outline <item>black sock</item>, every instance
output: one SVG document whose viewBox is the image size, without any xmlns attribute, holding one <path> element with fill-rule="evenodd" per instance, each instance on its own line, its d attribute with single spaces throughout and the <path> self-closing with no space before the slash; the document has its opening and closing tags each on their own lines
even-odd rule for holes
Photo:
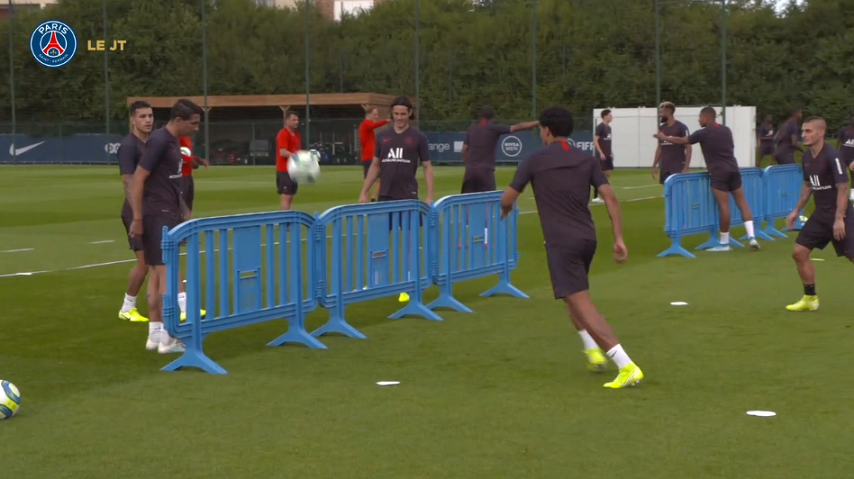
<svg viewBox="0 0 854 479">
<path fill-rule="evenodd" d="M 810 284 L 812 285 L 804 285 L 804 294 L 808 296 L 815 296 L 816 294 L 816 289 L 815 284 Z"/>
<path fill-rule="evenodd" d="M 593 197 L 594 199 L 598 198 L 598 189 L 594 188 L 593 191 Z"/>
</svg>

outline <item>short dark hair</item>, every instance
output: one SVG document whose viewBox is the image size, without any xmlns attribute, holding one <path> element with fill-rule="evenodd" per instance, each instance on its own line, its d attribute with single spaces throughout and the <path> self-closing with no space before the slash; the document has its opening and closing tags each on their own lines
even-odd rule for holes
<svg viewBox="0 0 854 479">
<path fill-rule="evenodd" d="M 606 109 L 601 112 L 601 118 L 603 118 L 603 119 L 610 114 L 611 114 L 611 110 L 610 109 Z"/>
<path fill-rule="evenodd" d="M 413 110 L 413 106 L 408 97 L 404 96 L 399 96 L 393 100 L 390 106 L 392 109 L 396 106 L 403 106 L 407 107 L 410 111 Z"/>
<path fill-rule="evenodd" d="M 151 109 L 151 105 L 147 101 L 139 100 L 132 103 L 129 108 L 129 112 L 131 117 L 135 116 L 137 110 L 148 108 Z"/>
<path fill-rule="evenodd" d="M 716 110 L 712 107 L 708 106 L 702 109 L 700 113 L 702 114 L 700 115 L 710 115 L 714 118 L 718 117 L 717 116 Z"/>
<path fill-rule="evenodd" d="M 374 106 L 375 107 L 368 107 L 365 111 L 365 115 L 367 116 L 373 112 L 374 111 L 378 111 L 378 108 Z"/>
<path fill-rule="evenodd" d="M 285 119 L 289 119 L 291 116 L 295 116 L 299 117 L 298 113 L 294 110 L 287 110 L 285 113 Z"/>
<path fill-rule="evenodd" d="M 202 108 L 190 100 L 186 99 L 180 99 L 172 106 L 170 113 L 170 120 L 178 118 L 185 120 L 190 120 L 193 115 L 197 114 L 201 116 L 203 112 Z"/>
<path fill-rule="evenodd" d="M 817 116 L 811 116 L 804 121 L 804 123 L 817 122 L 821 122 L 825 124 L 825 129 L 826 127 L 826 121 L 823 117 Z"/>
<path fill-rule="evenodd" d="M 573 116 L 571 111 L 563 107 L 557 105 L 545 109 L 541 114 L 539 120 L 541 126 L 548 128 L 554 137 L 568 137 L 572 134 L 574 126 Z"/>
<path fill-rule="evenodd" d="M 802 112 L 802 108 L 798 107 L 794 107 L 790 109 L 790 114 L 791 116 L 795 116 L 798 113 Z"/>
<path fill-rule="evenodd" d="M 675 113 L 675 105 L 671 102 L 667 101 L 662 103 L 659 107 L 660 109 L 664 110 L 668 110 L 672 113 Z"/>
<path fill-rule="evenodd" d="M 494 117 L 494 108 L 489 105 L 485 105 L 481 107 L 480 111 L 480 115 L 481 119 L 486 120 L 492 120 Z"/>
</svg>

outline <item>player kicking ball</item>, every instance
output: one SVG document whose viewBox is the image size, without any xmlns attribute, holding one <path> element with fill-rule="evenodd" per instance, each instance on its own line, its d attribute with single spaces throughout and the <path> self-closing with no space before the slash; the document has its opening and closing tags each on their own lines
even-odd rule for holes
<svg viewBox="0 0 854 479">
<path fill-rule="evenodd" d="M 732 251 L 729 243 L 731 218 L 729 198 L 731 194 L 742 215 L 750 246 L 753 251 L 757 251 L 761 248 L 755 237 L 754 225 L 752 212 L 747 202 L 742 185 L 740 170 L 734 154 L 734 144 L 732 132 L 729 128 L 716 122 L 716 111 L 711 107 L 705 107 L 700 111 L 699 122 L 701 128 L 687 137 L 671 137 L 660 131 L 653 137 L 677 145 L 683 145 L 700 143 L 701 148 L 711 180 L 711 187 L 720 213 L 720 245 L 707 251 L 715 252 Z"/>
<path fill-rule="evenodd" d="M 807 120 L 802 127 L 803 144 L 808 147 L 802 158 L 804 181 L 798 203 L 794 210 L 787 218 L 787 227 L 792 228 L 800 212 L 806 205 L 811 195 L 814 197 L 814 211 L 799 233 L 792 253 L 804 290 L 804 295 L 801 300 L 785 308 L 790 311 L 818 311 L 819 303 L 815 283 L 815 268 L 810 259 L 810 252 L 815 248 L 824 249 L 828 243 L 832 243 L 838 256 L 844 256 L 854 263 L 854 210 L 849 199 L 848 173 L 840 151 L 825 143 L 826 125 L 825 119 L 814 117 Z"/>
<path fill-rule="evenodd" d="M 590 370 L 602 372 L 607 364 L 606 355 L 614 361 L 620 370 L 616 379 L 603 385 L 607 388 L 618 389 L 636 385 L 644 378 L 643 372 L 628 356 L 602 315 L 597 311 L 589 292 L 588 273 L 597 248 L 596 230 L 588 205 L 591 186 L 597 190 L 605 203 L 611 220 L 614 238 L 613 257 L 618 264 L 627 260 L 627 250 L 622 237 L 622 223 L 619 203 L 597 159 L 571 146 L 568 141 L 573 129 L 573 116 L 569 110 L 557 106 L 545 109 L 540 118 L 540 135 L 545 146 L 520 163 L 513 180 L 502 196 L 502 218 L 509 214 L 522 191 L 531 182 L 545 242 L 547 261 L 555 298 L 566 302 L 571 320 L 581 336 Z"/>
</svg>

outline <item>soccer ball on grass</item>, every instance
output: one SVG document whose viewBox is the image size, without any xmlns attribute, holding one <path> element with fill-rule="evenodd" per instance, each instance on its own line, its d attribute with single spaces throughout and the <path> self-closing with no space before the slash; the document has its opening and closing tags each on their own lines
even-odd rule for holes
<svg viewBox="0 0 854 479">
<path fill-rule="evenodd" d="M 316 183 L 320 175 L 320 167 L 319 163 L 320 155 L 316 150 L 300 150 L 290 157 L 288 161 L 288 173 L 293 181 L 299 184 L 306 183 Z"/>
<path fill-rule="evenodd" d="M 12 418 L 18 411 L 21 403 L 21 396 L 17 387 L 8 381 L 0 380 L 0 420 Z"/>
</svg>

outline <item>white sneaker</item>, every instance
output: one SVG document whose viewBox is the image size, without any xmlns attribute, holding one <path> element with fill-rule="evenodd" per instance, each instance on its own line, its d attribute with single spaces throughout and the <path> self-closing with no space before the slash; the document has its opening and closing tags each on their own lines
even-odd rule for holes
<svg viewBox="0 0 854 479">
<path fill-rule="evenodd" d="M 151 331 L 149 334 L 146 345 L 146 350 L 153 351 L 158 350 L 159 346 L 160 346 L 161 330 Z"/>
<path fill-rule="evenodd" d="M 158 347 L 158 353 L 162 354 L 181 353 L 185 352 L 185 348 L 182 342 L 176 339 L 171 337 L 166 331 L 162 331 L 161 341 Z"/>
<path fill-rule="evenodd" d="M 597 198 L 592 199 L 592 203 L 604 203 L 604 201 L 601 197 L 597 197 Z"/>
<path fill-rule="evenodd" d="M 760 245 L 756 239 L 754 238 L 749 238 L 749 243 L 752 251 L 758 251 L 761 249 Z"/>
<path fill-rule="evenodd" d="M 712 252 L 726 252 L 731 251 L 731 246 L 727 245 L 722 245 L 720 246 L 714 247 L 707 250 L 707 251 Z"/>
</svg>

